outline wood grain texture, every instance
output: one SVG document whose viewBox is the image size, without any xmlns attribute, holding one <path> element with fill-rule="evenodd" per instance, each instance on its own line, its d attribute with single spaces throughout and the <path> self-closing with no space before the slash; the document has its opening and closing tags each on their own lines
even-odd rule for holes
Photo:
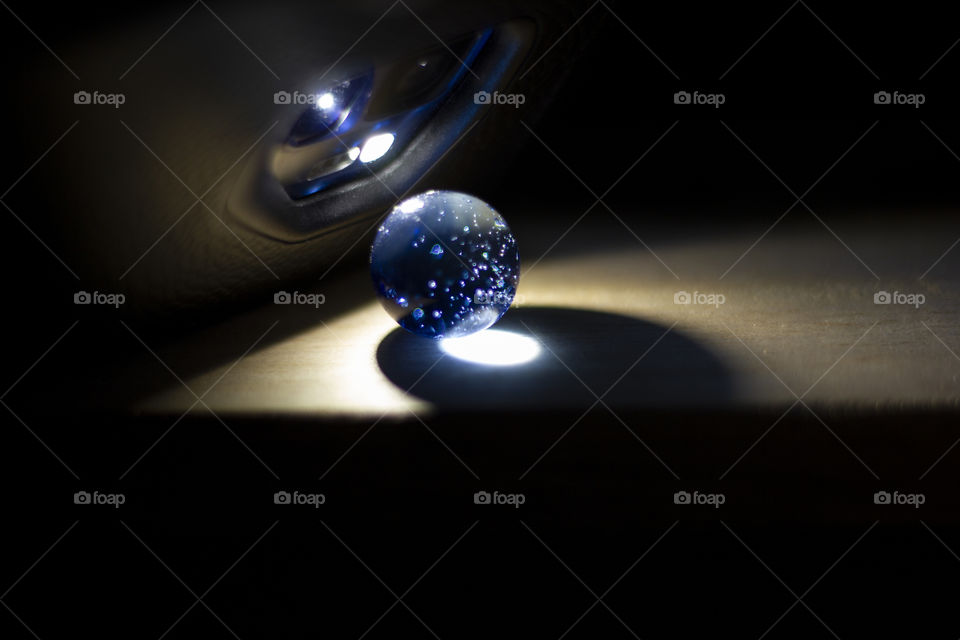
<svg viewBox="0 0 960 640">
<path fill-rule="evenodd" d="M 535 337 L 545 346 L 538 359 L 527 365 L 498 369 L 456 361 L 427 341 L 405 337 L 375 301 L 362 269 L 351 268 L 317 286 L 329 300 L 322 308 L 266 305 L 171 348 L 187 360 L 239 335 L 250 336 L 235 357 L 275 320 L 279 334 L 292 324 L 299 329 L 257 348 L 236 364 L 229 358 L 190 377 L 186 383 L 199 393 L 220 379 L 204 401 L 217 413 L 397 416 L 436 410 L 586 409 L 629 369 L 603 400 L 614 408 L 681 407 L 730 408 L 791 406 L 799 395 L 810 405 L 860 409 L 892 407 L 955 408 L 960 398 L 960 296 L 957 289 L 960 255 L 946 257 L 920 278 L 950 244 L 953 229 L 934 220 L 907 233 L 897 225 L 877 226 L 854 218 L 828 229 L 811 218 L 774 228 L 750 249 L 765 227 L 681 238 L 654 234 L 648 249 L 614 220 L 603 218 L 578 225 L 570 251 L 561 246 L 536 260 L 564 228 L 539 233 L 525 257 L 518 302 L 497 326 Z M 195 400 L 178 385 L 143 398 L 137 408 L 148 413 L 181 413 Z M 923 294 L 923 306 L 876 305 L 873 296 L 879 291 Z M 678 292 L 724 295 L 723 305 L 674 304 Z"/>
</svg>

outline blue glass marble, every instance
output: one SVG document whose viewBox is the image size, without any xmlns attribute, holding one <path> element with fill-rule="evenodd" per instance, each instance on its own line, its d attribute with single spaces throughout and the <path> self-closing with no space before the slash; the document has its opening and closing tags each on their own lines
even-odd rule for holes
<svg viewBox="0 0 960 640">
<path fill-rule="evenodd" d="M 372 279 L 381 305 L 400 326 L 415 334 L 435 339 L 465 336 L 490 327 L 507 311 L 513 301 L 519 279 L 519 255 L 515 238 L 503 218 L 486 203 L 470 195 L 451 191 L 429 191 L 402 201 L 386 217 L 373 242 L 370 259 Z"/>
</svg>

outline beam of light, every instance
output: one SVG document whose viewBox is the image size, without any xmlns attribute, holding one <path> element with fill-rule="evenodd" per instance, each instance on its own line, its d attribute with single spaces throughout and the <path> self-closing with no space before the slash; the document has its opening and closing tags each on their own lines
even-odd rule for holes
<svg viewBox="0 0 960 640">
<path fill-rule="evenodd" d="M 394 143 L 395 137 L 394 133 L 386 133 L 370 136 L 363 144 L 359 157 L 360 161 L 364 163 L 374 162 L 385 155 Z"/>
<path fill-rule="evenodd" d="M 479 364 L 498 366 L 510 366 L 522 364 L 532 361 L 540 354 L 540 347 L 537 341 L 532 338 L 511 332 L 498 330 L 485 330 L 465 337 L 444 339 L 440 343 L 441 348 L 448 354 L 462 360 Z"/>
</svg>

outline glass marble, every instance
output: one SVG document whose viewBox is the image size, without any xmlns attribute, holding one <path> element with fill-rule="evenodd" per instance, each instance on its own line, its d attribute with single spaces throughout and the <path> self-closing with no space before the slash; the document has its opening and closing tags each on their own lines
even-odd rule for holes
<svg viewBox="0 0 960 640">
<path fill-rule="evenodd" d="M 389 213 L 378 230 L 370 254 L 371 275 L 380 303 L 401 327 L 415 334 L 429 338 L 462 337 L 490 327 L 507 311 L 513 301 L 519 281 L 519 255 L 515 238 L 501 215 L 486 203 L 471 195 L 450 191 L 429 191 L 403 200 Z"/>
</svg>

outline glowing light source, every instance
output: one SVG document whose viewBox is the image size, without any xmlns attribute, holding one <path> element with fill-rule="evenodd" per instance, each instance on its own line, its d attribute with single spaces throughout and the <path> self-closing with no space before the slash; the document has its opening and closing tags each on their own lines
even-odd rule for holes
<svg viewBox="0 0 960 640">
<path fill-rule="evenodd" d="M 348 157 L 350 161 L 356 160 L 359 156 L 361 152 L 359 147 L 354 147 L 349 149 L 347 153 L 348 153 Z"/>
<path fill-rule="evenodd" d="M 318 96 L 316 104 L 320 109 L 327 110 L 331 109 L 335 104 L 335 99 L 333 94 L 329 92 L 322 94 Z"/>
<path fill-rule="evenodd" d="M 424 206 L 423 199 L 416 197 L 405 200 L 398 205 L 399 210 L 403 213 L 408 214 L 421 210 Z"/>
<path fill-rule="evenodd" d="M 391 147 L 395 139 L 394 133 L 386 133 L 370 136 L 363 144 L 359 157 L 361 162 L 366 163 L 376 161 L 385 155 Z"/>
<path fill-rule="evenodd" d="M 540 354 L 540 346 L 535 339 L 507 331 L 495 330 L 486 330 L 465 337 L 444 339 L 440 343 L 441 348 L 448 354 L 463 360 L 479 364 L 499 366 L 510 366 L 522 364 L 532 361 Z"/>
</svg>

